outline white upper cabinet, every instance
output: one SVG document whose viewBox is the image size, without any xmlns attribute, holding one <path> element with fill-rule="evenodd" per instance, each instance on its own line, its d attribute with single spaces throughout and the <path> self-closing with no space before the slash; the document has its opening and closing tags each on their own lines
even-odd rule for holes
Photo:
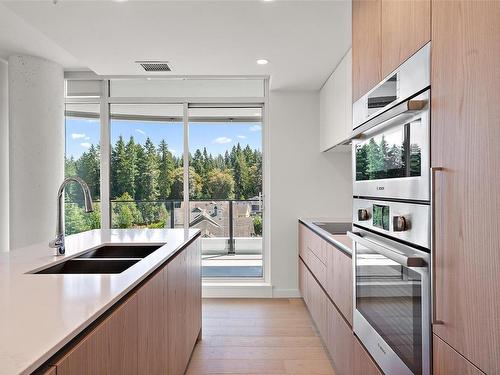
<svg viewBox="0 0 500 375">
<path fill-rule="evenodd" d="M 349 138 L 352 131 L 352 57 L 351 49 L 349 50 L 320 91 L 320 147 L 321 151 L 326 151 L 340 144 Z"/>
</svg>

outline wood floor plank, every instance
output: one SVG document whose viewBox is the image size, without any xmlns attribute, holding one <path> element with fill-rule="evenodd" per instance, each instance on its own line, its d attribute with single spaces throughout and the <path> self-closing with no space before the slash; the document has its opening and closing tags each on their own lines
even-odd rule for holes
<svg viewBox="0 0 500 375">
<path fill-rule="evenodd" d="M 188 375 L 206 374 L 211 375 L 267 375 L 335 375 L 328 355 L 302 299 L 205 299 L 203 303 L 203 323 L 202 338 L 197 344 L 187 371 Z"/>
<path fill-rule="evenodd" d="M 276 359 L 283 360 L 287 359 L 320 360 L 329 360 L 322 346 L 312 347 L 245 347 L 209 346 L 199 345 L 193 354 L 193 359 Z"/>
<path fill-rule="evenodd" d="M 222 346 L 248 346 L 281 347 L 323 347 L 323 344 L 321 340 L 318 336 L 310 337 L 273 337 L 269 336 L 267 337 L 235 336 L 203 336 L 202 341 L 203 345 Z"/>
</svg>

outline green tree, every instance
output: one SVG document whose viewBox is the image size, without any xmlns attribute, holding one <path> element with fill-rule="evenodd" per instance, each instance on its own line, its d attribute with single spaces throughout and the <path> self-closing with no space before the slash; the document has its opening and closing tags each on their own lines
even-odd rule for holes
<svg viewBox="0 0 500 375">
<path fill-rule="evenodd" d="M 236 199 L 245 199 L 246 197 L 245 195 L 248 184 L 248 167 L 245 160 L 241 152 L 236 157 L 234 164 L 233 170 L 235 185 L 235 195 Z"/>
<path fill-rule="evenodd" d="M 214 199 L 234 199 L 234 187 L 235 185 L 234 180 L 230 172 L 226 170 L 215 168 L 208 173 L 207 180 L 206 184 L 205 184 L 209 198 Z"/>
<path fill-rule="evenodd" d="M 130 176 L 127 175 L 126 158 L 126 150 L 125 143 L 122 136 L 120 135 L 115 145 L 112 149 L 111 154 L 111 161 L 112 169 L 111 178 L 112 176 L 111 185 L 111 197 L 116 198 L 124 194 L 127 190 L 126 185 L 127 187 Z M 133 192 L 129 192 L 129 194 L 133 194 Z"/>
<path fill-rule="evenodd" d="M 256 236 L 262 236 L 262 224 L 263 226 L 262 217 L 259 215 L 257 215 L 253 217 L 253 222 L 254 232 Z"/>
<path fill-rule="evenodd" d="M 159 174 L 158 185 L 159 195 L 160 199 L 167 199 L 170 197 L 173 179 L 174 162 L 173 157 L 170 151 L 169 151 L 167 143 L 163 140 L 159 144 L 158 152 L 159 164 Z"/>
<path fill-rule="evenodd" d="M 182 167 L 179 167 L 174 170 L 173 175 L 172 192 L 171 194 L 173 199 L 183 199 L 183 183 L 184 171 Z M 189 169 L 189 192 L 190 198 L 200 198 L 202 189 L 202 179 L 194 170 L 191 166 Z"/>
<path fill-rule="evenodd" d="M 142 215 L 136 204 L 131 197 L 126 191 L 122 196 L 118 197 L 113 205 L 113 228 L 131 228 L 135 226 L 143 223 Z"/>
<path fill-rule="evenodd" d="M 140 204 L 140 208 L 144 222 L 148 224 L 155 222 L 158 217 L 158 214 L 155 201 L 157 200 L 159 195 L 158 178 L 160 172 L 156 148 L 149 137 L 146 140 L 144 147 L 144 153 L 141 159 L 138 160 L 138 164 L 140 173 L 137 179 L 140 185 L 142 192 L 142 200 L 147 201 Z"/>
<path fill-rule="evenodd" d="M 77 164 L 77 173 L 88 185 L 93 199 L 96 200 L 100 199 L 100 155 L 99 146 L 91 145 L 87 152 L 84 152 L 80 158 Z"/>
</svg>

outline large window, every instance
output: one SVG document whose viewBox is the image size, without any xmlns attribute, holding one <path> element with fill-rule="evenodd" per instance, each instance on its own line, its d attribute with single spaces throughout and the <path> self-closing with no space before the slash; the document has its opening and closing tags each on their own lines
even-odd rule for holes
<svg viewBox="0 0 500 375">
<path fill-rule="evenodd" d="M 128 104 L 112 104 L 111 109 L 111 170 L 110 187 L 111 209 L 111 224 L 113 228 L 160 228 L 183 227 L 182 212 L 183 168 L 183 136 L 182 105 Z"/>
<path fill-rule="evenodd" d="M 263 231 L 264 226 L 263 195 L 263 107 L 265 99 L 266 81 L 262 78 L 200 79 L 134 78 L 103 81 L 93 77 L 88 81 L 79 76 L 66 82 L 66 176 L 79 176 L 89 184 L 95 205 L 95 212 L 87 215 L 83 209 L 83 197 L 77 185 L 69 185 L 66 194 L 66 233 L 71 234 L 98 228 L 199 228 L 202 234 L 203 277 L 264 277 Z"/>
<path fill-rule="evenodd" d="M 78 176 L 88 183 L 94 203 L 94 212 L 90 214 L 85 213 L 83 205 L 83 194 L 79 186 L 71 184 L 66 188 L 65 205 L 65 222 L 66 234 L 73 234 L 101 227 L 100 200 L 100 127 L 99 104 L 66 104 L 65 113 L 66 142 L 65 147 L 65 177 Z"/>
</svg>

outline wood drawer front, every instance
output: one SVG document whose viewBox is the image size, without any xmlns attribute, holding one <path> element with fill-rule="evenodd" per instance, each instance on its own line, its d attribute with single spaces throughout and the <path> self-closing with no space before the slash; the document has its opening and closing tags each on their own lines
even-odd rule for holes
<svg viewBox="0 0 500 375">
<path fill-rule="evenodd" d="M 327 317 L 326 306 L 328 299 L 326 295 L 322 289 L 308 269 L 304 267 L 305 284 L 306 292 L 306 298 L 304 299 L 315 324 L 319 331 L 322 337 L 326 338 L 327 334 Z"/>
<path fill-rule="evenodd" d="M 309 304 L 308 300 L 307 285 L 308 271 L 305 265 L 305 264 L 301 258 L 299 258 L 299 288 L 301 295 L 303 299 L 307 306 Z"/>
<path fill-rule="evenodd" d="M 137 350 L 138 328 L 138 302 L 137 295 L 133 295 L 114 311 L 56 363 L 57 375 L 86 375 L 90 374 L 111 375 L 117 374 L 134 375 L 138 373 L 138 355 Z"/>
<path fill-rule="evenodd" d="M 353 294 L 353 280 L 352 259 L 341 251 L 336 248 L 331 244 L 327 244 L 328 261 L 327 262 L 326 272 L 327 280 L 325 289 L 344 316 L 352 326 Z"/>
<path fill-rule="evenodd" d="M 384 375 L 379 369 L 368 353 L 364 348 L 357 338 L 354 338 L 354 367 L 353 375 Z"/>
<path fill-rule="evenodd" d="M 472 364 L 437 336 L 433 334 L 433 375 L 439 375 L 458 374 L 463 375 L 476 375 L 485 374 Z"/>
<path fill-rule="evenodd" d="M 353 374 L 353 353 L 354 335 L 350 326 L 344 320 L 341 315 L 330 301 L 327 302 L 327 320 L 328 328 L 326 340 L 326 344 L 334 365 L 336 373 L 341 374 Z"/>
<path fill-rule="evenodd" d="M 327 259 L 326 258 L 326 250 L 325 245 L 326 241 L 324 240 L 318 235 L 310 229 L 306 227 L 304 234 L 304 244 L 305 250 L 308 250 L 314 253 L 318 257 L 320 261 L 326 264 Z"/>
<path fill-rule="evenodd" d="M 312 273 L 323 287 L 327 286 L 326 285 L 327 279 L 327 270 L 326 265 L 322 262 L 320 260 L 312 251 L 308 250 L 306 257 L 306 263 Z"/>
</svg>

